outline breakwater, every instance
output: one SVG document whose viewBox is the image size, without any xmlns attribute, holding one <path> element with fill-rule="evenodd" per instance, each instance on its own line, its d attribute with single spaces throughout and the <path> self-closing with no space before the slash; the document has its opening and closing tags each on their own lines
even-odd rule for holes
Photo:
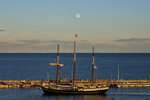
<svg viewBox="0 0 150 100">
<path fill-rule="evenodd" d="M 0 80 L 0 88 L 39 88 L 44 84 L 49 84 L 47 83 L 55 84 L 55 81 L 57 80 L 53 79 L 51 80 Z M 93 83 L 93 84 L 98 85 L 109 86 L 113 84 L 114 85 L 116 85 L 122 88 L 138 87 L 150 87 L 150 79 L 147 79 L 143 80 L 118 80 L 120 81 L 116 80 L 95 80 Z M 75 83 L 77 86 L 90 85 L 91 83 L 91 81 L 90 80 L 82 79 L 77 79 L 76 78 Z M 59 82 L 60 85 L 70 85 L 72 84 L 72 80 L 70 79 L 60 79 Z"/>
</svg>

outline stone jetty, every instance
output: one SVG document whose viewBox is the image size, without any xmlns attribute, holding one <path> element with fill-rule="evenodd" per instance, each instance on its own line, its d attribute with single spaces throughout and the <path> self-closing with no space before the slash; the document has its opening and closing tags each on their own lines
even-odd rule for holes
<svg viewBox="0 0 150 100">
<path fill-rule="evenodd" d="M 56 80 L 54 79 L 50 79 L 52 80 L 0 80 L 0 88 L 39 88 L 44 84 L 49 84 L 47 83 L 55 84 Z M 118 80 L 96 80 L 95 79 L 94 84 L 97 85 L 109 86 L 113 84 L 114 85 L 120 86 L 122 88 L 140 87 L 150 87 L 150 79 L 141 79 L 137 80 L 119 80 L 119 83 Z M 75 83 L 77 86 L 81 86 L 90 85 L 91 83 L 91 81 L 90 80 L 82 79 L 77 79 L 76 78 Z M 60 79 L 59 82 L 60 85 L 70 85 L 72 84 L 72 80 L 70 79 Z"/>
</svg>

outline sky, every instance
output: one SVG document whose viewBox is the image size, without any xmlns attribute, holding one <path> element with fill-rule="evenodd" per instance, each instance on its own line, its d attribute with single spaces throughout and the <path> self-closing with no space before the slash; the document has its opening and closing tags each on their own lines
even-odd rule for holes
<svg viewBox="0 0 150 100">
<path fill-rule="evenodd" d="M 56 46 L 59 41 L 60 45 L 60 52 L 69 53 L 73 52 L 73 48 L 74 34 L 78 34 L 77 43 L 77 52 L 81 52 L 84 53 L 92 51 L 92 44 L 94 41 L 95 48 L 95 52 L 102 53 L 150 53 L 150 0 L 0 0 L 0 53 L 56 53 Z"/>
</svg>

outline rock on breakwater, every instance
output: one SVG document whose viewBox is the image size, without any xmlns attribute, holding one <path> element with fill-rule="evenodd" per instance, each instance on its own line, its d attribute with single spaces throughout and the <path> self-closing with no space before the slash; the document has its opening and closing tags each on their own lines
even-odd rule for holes
<svg viewBox="0 0 150 100">
<path fill-rule="evenodd" d="M 44 84 L 48 84 L 49 82 L 53 84 L 55 84 L 56 79 L 55 81 L 55 79 L 52 79 L 48 80 L 0 80 L 0 88 L 39 88 Z M 137 80 L 119 80 L 119 83 L 118 80 L 96 80 L 95 79 L 94 84 L 97 85 L 109 86 L 113 84 L 115 85 L 118 85 L 123 88 L 138 87 L 150 87 L 150 79 L 146 79 L 144 80 L 141 79 Z M 75 82 L 77 86 L 79 86 L 90 85 L 91 83 L 91 81 L 90 80 L 82 79 L 76 79 Z M 71 85 L 72 83 L 72 79 L 60 79 L 59 82 L 60 85 Z"/>
</svg>

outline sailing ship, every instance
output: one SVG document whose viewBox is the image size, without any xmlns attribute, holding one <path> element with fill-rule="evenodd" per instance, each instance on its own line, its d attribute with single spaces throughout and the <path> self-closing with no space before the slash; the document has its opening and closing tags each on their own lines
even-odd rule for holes
<svg viewBox="0 0 150 100">
<path fill-rule="evenodd" d="M 90 85 L 88 84 L 87 86 L 87 83 L 80 83 L 85 85 L 79 85 L 79 83 L 76 83 L 76 56 L 76 38 L 74 41 L 74 54 L 73 52 L 74 60 L 73 75 L 72 83 L 71 85 L 67 84 L 69 85 L 64 85 L 64 86 L 59 84 L 59 68 L 63 66 L 64 66 L 64 64 L 60 64 L 59 61 L 59 44 L 57 44 L 57 62 L 55 63 L 50 63 L 51 66 L 56 66 L 56 83 L 54 84 L 45 85 L 41 87 L 45 95 L 46 94 L 105 94 L 105 92 L 110 88 L 107 86 L 98 85 L 100 86 L 96 85 L 94 85 L 94 71 L 95 67 L 94 60 L 94 46 L 93 44 L 92 55 L 92 77 L 91 77 L 92 79 Z M 77 37 L 77 35 L 74 36 Z"/>
</svg>

